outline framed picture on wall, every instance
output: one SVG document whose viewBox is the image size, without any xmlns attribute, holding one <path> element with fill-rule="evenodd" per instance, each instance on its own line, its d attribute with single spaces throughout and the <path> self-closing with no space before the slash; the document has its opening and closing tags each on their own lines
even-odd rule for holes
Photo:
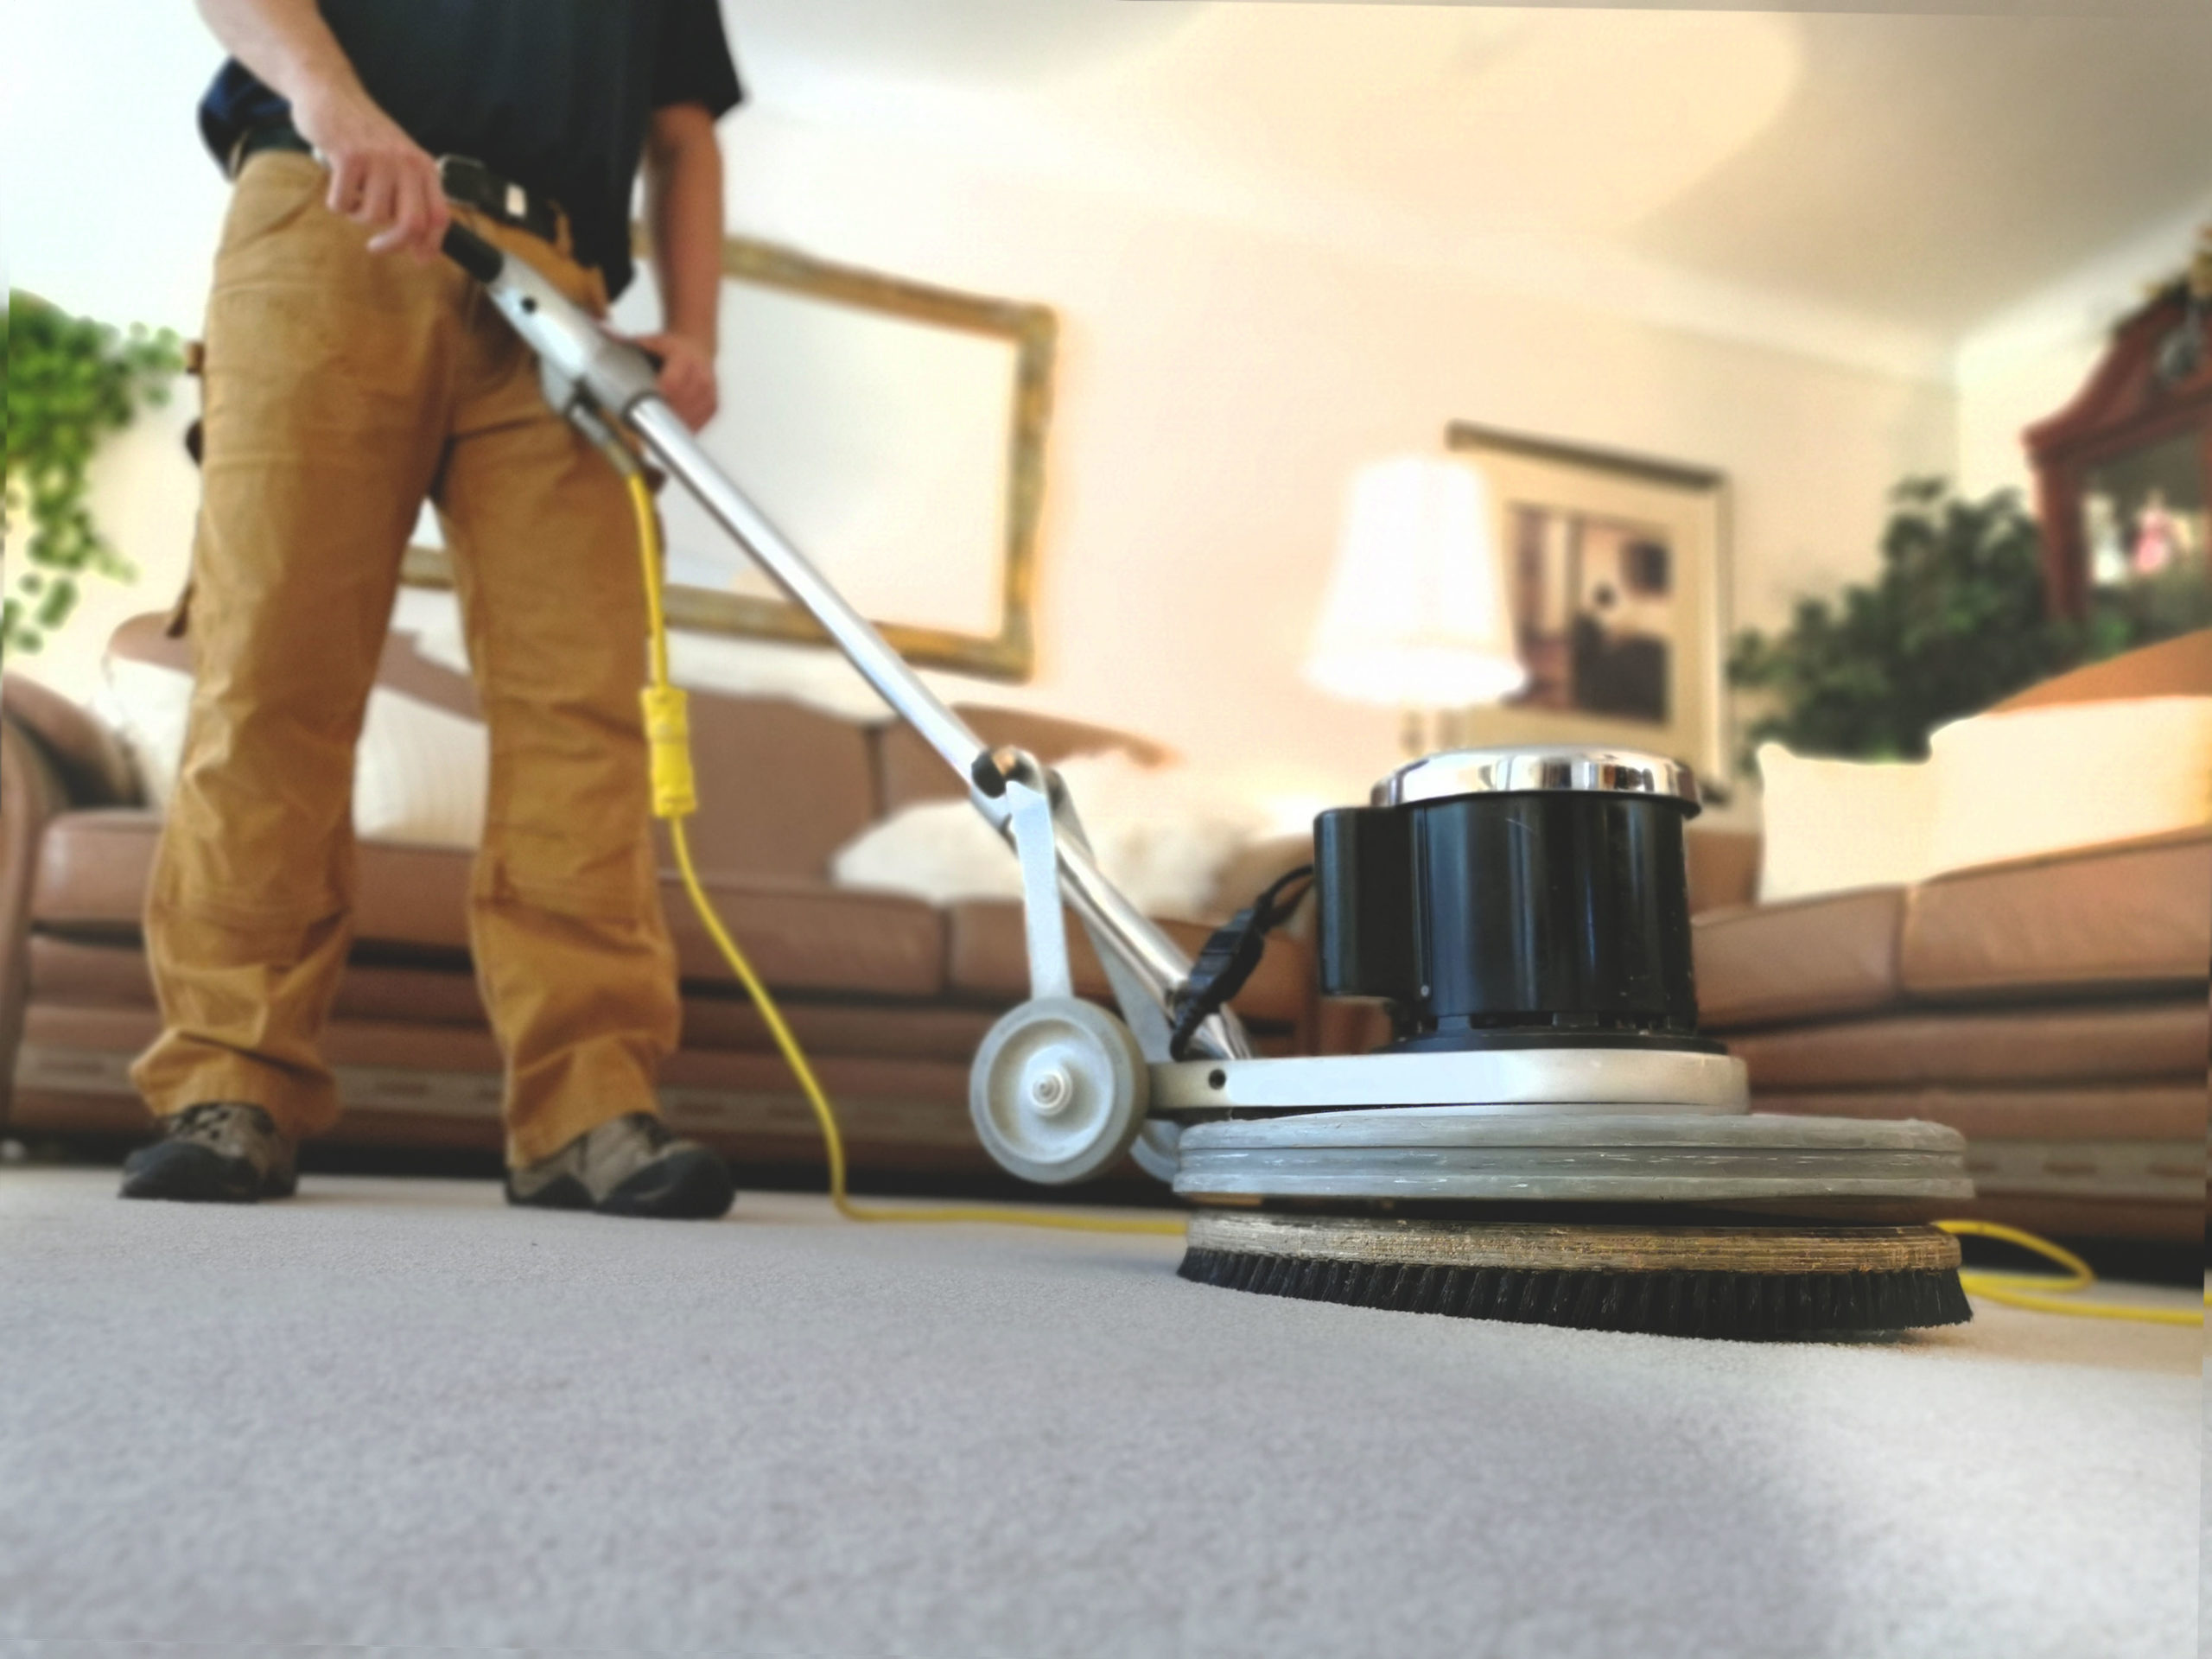
<svg viewBox="0 0 2212 1659">
<path fill-rule="evenodd" d="M 1607 744 L 1664 753 L 1689 763 L 1715 800 L 1726 798 L 1731 765 L 1724 671 L 1726 619 L 1726 488 L 1721 474 L 1694 466 L 1584 448 L 1461 422 L 1447 427 L 1446 447 L 1488 478 L 1520 653 L 1529 676 L 1526 689 L 1501 706 L 1459 711 L 1450 721 L 1451 741 L 1467 744 L 1553 741 Z"/>
<path fill-rule="evenodd" d="M 1035 670 L 1033 603 L 1058 322 L 1043 305 L 958 292 L 823 259 L 766 242 L 732 236 L 723 245 L 719 359 L 721 409 L 700 439 L 716 463 L 909 662 L 991 678 L 1026 681 Z M 826 643 L 822 629 L 739 550 L 679 486 L 660 493 L 667 543 L 669 620 L 678 628 L 790 642 Z M 614 325 L 637 334 L 658 327 L 648 254 L 640 242 L 641 274 L 613 309 Z M 404 574 L 420 586 L 450 586 L 453 570 L 441 548 L 411 549 Z"/>
</svg>

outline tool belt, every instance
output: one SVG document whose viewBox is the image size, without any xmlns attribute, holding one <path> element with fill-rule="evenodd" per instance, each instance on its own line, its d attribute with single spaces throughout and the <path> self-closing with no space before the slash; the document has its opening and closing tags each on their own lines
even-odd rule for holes
<svg viewBox="0 0 2212 1659">
<path fill-rule="evenodd" d="M 467 156 L 447 156 L 437 158 L 441 183 L 448 200 L 473 210 L 498 223 L 516 228 L 557 245 L 565 214 L 552 199 L 502 177 L 480 162 Z M 230 174 L 234 180 L 251 155 L 271 149 L 313 155 L 313 147 L 288 120 L 257 126 L 241 137 L 232 155 Z"/>
</svg>

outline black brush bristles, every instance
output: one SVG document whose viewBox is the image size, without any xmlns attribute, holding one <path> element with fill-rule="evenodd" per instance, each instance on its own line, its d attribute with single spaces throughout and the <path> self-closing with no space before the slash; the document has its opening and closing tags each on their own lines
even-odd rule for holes
<svg viewBox="0 0 2212 1659">
<path fill-rule="evenodd" d="M 1264 1294 L 1418 1313 L 1589 1329 L 1736 1340 L 1802 1338 L 1965 1323 L 1972 1314 L 1955 1268 L 1781 1273 L 1531 1269 L 1368 1262 L 1190 1249 L 1178 1270 L 1181 1277 L 1198 1283 Z"/>
</svg>

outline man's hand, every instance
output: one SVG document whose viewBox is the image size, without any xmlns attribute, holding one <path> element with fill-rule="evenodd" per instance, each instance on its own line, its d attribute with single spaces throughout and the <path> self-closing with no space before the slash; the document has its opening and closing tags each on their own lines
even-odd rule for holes
<svg viewBox="0 0 2212 1659">
<path fill-rule="evenodd" d="M 632 342 L 662 358 L 658 386 L 662 397 L 694 432 L 704 428 L 718 409 L 718 381 L 714 352 L 702 342 L 688 336 L 670 332 L 636 336 Z"/>
<path fill-rule="evenodd" d="M 300 132 L 321 155 L 331 170 L 327 207 L 378 231 L 368 245 L 373 253 L 404 248 L 423 262 L 436 257 L 450 217 L 435 162 L 361 91 L 334 86 L 294 102 L 292 117 Z"/>
<path fill-rule="evenodd" d="M 328 207 L 378 231 L 368 245 L 377 253 L 405 246 L 424 260 L 436 256 L 449 215 L 435 162 L 370 97 L 318 10 L 317 0 L 199 0 L 200 10 L 223 46 L 290 103 L 294 124 L 331 166 Z"/>
<path fill-rule="evenodd" d="M 653 251 L 653 273 L 661 296 L 664 332 L 639 342 L 665 356 L 659 390 L 671 408 L 696 431 L 705 425 L 717 408 L 714 348 L 721 285 L 722 182 L 721 157 L 713 118 L 702 105 L 677 105 L 656 110 L 651 118 L 645 156 L 646 215 Z"/>
</svg>

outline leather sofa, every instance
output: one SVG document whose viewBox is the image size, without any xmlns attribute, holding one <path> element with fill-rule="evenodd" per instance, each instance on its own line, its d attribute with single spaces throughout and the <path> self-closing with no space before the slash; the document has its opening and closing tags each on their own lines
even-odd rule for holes
<svg viewBox="0 0 2212 1659">
<path fill-rule="evenodd" d="M 1693 918 L 1702 1021 L 1748 1064 L 1756 1109 L 1939 1121 L 1965 1133 L 1980 1201 L 1967 1212 L 2063 1236 L 2196 1243 L 2204 1236 L 2207 1137 L 2208 963 L 2212 962 L 2212 827 L 1959 870 L 1909 887 L 1869 888 L 1758 906 L 1753 859 L 1739 860 L 1738 900 Z M 1999 705 L 2007 709 L 2165 695 L 2212 696 L 2212 632 L 2202 632 L 2066 675 Z"/>
<path fill-rule="evenodd" d="M 991 1172 L 967 1119 L 967 1065 L 993 1020 L 1027 993 L 1020 906 L 995 900 L 933 906 L 909 896 L 839 887 L 827 875 L 833 852 L 871 823 L 911 803 L 962 792 L 944 763 L 895 721 L 860 725 L 788 701 L 701 694 L 692 699 L 701 798 L 692 842 L 704 878 L 836 1099 L 856 1173 L 976 1176 Z M 140 942 L 139 911 L 158 828 L 118 737 L 84 709 L 11 676 L 0 696 L 0 1124 L 19 1139 L 139 1136 L 146 1119 L 128 1084 L 128 1062 L 156 1034 L 157 1017 Z M 325 1042 L 349 1106 L 327 1144 L 338 1147 L 497 1150 L 499 1058 L 472 979 L 464 921 L 468 855 L 442 848 L 365 842 L 360 848 L 357 939 Z M 663 1072 L 671 1120 L 752 1167 L 820 1166 L 818 1132 L 755 1013 L 718 957 L 671 874 L 663 898 L 678 948 L 684 994 L 684 1040 Z M 1308 1051 L 1323 1033 L 1307 944 L 1279 936 L 1236 1005 L 1265 1052 Z M 1002 709 L 963 710 L 987 742 L 1020 744 L 1048 760 L 1113 747 L 1157 761 L 1159 748 L 1122 733 Z M 474 719 L 474 688 L 394 635 L 380 666 L 380 685 Z M 1221 880 L 1223 915 L 1306 855 L 1300 841 L 1256 847 Z M 186 649 L 146 616 L 118 630 L 111 654 L 189 670 Z M 1079 991 L 1106 999 L 1105 977 L 1077 928 L 1071 927 Z M 1208 929 L 1175 920 L 1162 925 L 1194 953 Z"/>
<path fill-rule="evenodd" d="M 1759 836 L 1696 826 L 1688 840 L 1696 963 L 1705 1024 L 1747 1062 L 1759 1109 L 1936 1120 L 1967 1134 L 1982 1214 L 2063 1236 L 2195 1242 L 2203 1228 L 2212 830 L 1965 870 L 1917 885 L 1757 905 Z M 858 1172 L 873 1178 L 971 1181 L 990 1173 L 966 1120 L 966 1065 L 983 1032 L 1027 988 L 1019 907 L 988 900 L 944 906 L 831 886 L 830 854 L 867 824 L 912 802 L 957 793 L 943 765 L 899 726 L 855 724 L 779 700 L 695 698 L 702 800 L 695 837 L 709 885 L 785 1005 L 839 1104 Z M 18 1137 L 125 1137 L 145 1128 L 125 1072 L 156 1018 L 138 941 L 138 909 L 156 827 L 118 740 L 86 712 L 13 677 L 0 690 L 0 1119 Z M 332 1145 L 437 1152 L 498 1147 L 498 1058 L 471 981 L 463 923 L 467 855 L 439 849 L 364 844 L 357 944 L 327 1039 L 350 1104 Z M 820 1146 L 804 1103 L 671 882 L 665 898 L 685 977 L 685 1044 L 664 1071 L 671 1117 L 747 1162 L 818 1179 Z M 1275 938 L 1238 1005 L 1267 1052 L 1355 1052 L 1388 1039 L 1375 1007 L 1316 999 L 1310 948 L 1294 927 Z M 2212 690 L 2212 633 L 2055 680 L 2006 705 Z M 987 741 L 1021 743 L 1049 759 L 1116 744 L 1149 760 L 1159 751 L 1127 734 L 999 709 L 965 710 Z M 381 671 L 385 685 L 453 711 L 474 714 L 471 687 L 394 639 Z M 1216 907 L 1225 914 L 1307 851 L 1296 841 L 1258 847 L 1222 877 Z M 182 652 L 149 617 L 124 625 L 112 647 L 120 655 L 183 666 Z M 1104 977 L 1074 929 L 1080 988 L 1103 1000 Z M 1166 924 L 1193 950 L 1204 928 Z"/>
</svg>

